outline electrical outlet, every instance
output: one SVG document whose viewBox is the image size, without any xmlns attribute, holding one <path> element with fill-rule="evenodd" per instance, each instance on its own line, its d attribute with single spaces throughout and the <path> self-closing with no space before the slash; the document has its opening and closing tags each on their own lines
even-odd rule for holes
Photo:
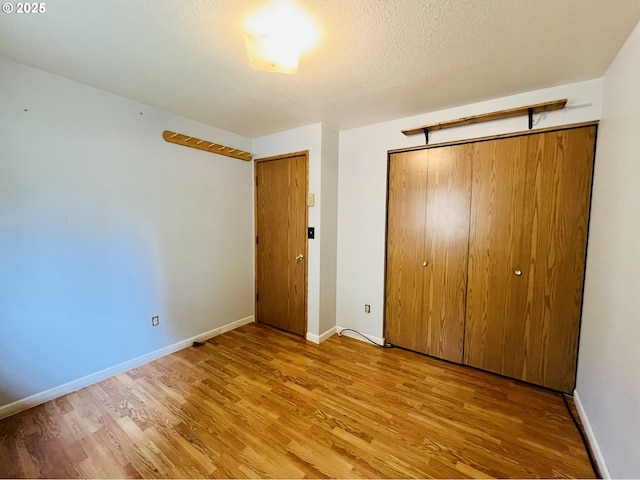
<svg viewBox="0 0 640 480">
<path fill-rule="evenodd" d="M 365 304 L 365 305 L 364 309 L 365 313 L 370 313 L 370 306 L 369 304 Z"/>
<path fill-rule="evenodd" d="M 158 326 L 159 324 L 159 316 L 153 316 L 152 319 L 152 326 Z"/>
</svg>

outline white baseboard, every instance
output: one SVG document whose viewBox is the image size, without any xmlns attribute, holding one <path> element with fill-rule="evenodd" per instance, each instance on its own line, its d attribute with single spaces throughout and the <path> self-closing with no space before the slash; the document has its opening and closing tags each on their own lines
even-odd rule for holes
<svg viewBox="0 0 640 480">
<path fill-rule="evenodd" d="M 187 340 L 186 341 L 189 345 L 195 341 L 204 341 L 208 339 L 235 329 L 247 324 L 254 322 L 254 316 L 249 316 L 244 318 L 230 323 L 209 331 Z"/>
<path fill-rule="evenodd" d="M 327 339 L 334 335 L 336 333 L 337 333 L 336 327 L 333 327 L 320 335 L 316 335 L 311 333 L 307 333 L 306 335 L 306 339 L 314 343 L 319 344 L 323 342 Z"/>
<path fill-rule="evenodd" d="M 605 460 L 586 412 L 583 406 L 578 393 L 575 389 L 573 393 L 573 398 L 581 420 L 592 451 L 599 469 L 601 474 L 604 479 L 610 479 L 612 478 L 607 466 Z"/>
<path fill-rule="evenodd" d="M 359 335 L 351 331 L 344 331 L 346 327 L 335 326 L 336 330 L 339 335 L 343 335 L 352 338 L 365 342 L 370 343 L 366 339 Z M 373 336 L 368 334 L 363 334 L 367 337 L 374 342 L 380 345 L 384 345 L 385 339 L 383 338 Z"/>
<path fill-rule="evenodd" d="M 335 334 L 342 334 L 342 335 L 369 343 L 365 338 L 350 331 L 345 331 L 343 334 L 342 332 L 346 327 L 335 326 L 320 335 L 309 333 L 305 334 L 307 340 L 317 344 L 321 343 Z M 367 337 L 378 344 L 383 345 L 384 343 L 384 338 L 375 337 L 370 335 L 366 334 Z"/>
<path fill-rule="evenodd" d="M 194 341 L 203 341 L 254 321 L 254 316 L 249 316 L 187 339 L 178 342 L 160 349 L 78 379 L 5 405 L 0 406 L 0 420 L 41 404 L 60 397 L 124 372 L 180 350 L 192 345 Z"/>
</svg>

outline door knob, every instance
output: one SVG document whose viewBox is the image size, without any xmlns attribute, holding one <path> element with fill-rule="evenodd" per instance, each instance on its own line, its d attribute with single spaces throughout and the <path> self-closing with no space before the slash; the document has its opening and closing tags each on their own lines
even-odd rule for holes
<svg viewBox="0 0 640 480">
<path fill-rule="evenodd" d="M 522 271 L 520 270 L 515 270 L 515 272 L 514 272 L 516 276 L 520 276 L 522 275 Z"/>
<path fill-rule="evenodd" d="M 422 265 L 425 267 L 429 264 L 428 263 L 427 261 L 423 261 Z"/>
<path fill-rule="evenodd" d="M 304 259 L 304 255 L 303 254 L 299 254 L 296 256 L 296 260 L 299 261 L 303 260 Z"/>
</svg>

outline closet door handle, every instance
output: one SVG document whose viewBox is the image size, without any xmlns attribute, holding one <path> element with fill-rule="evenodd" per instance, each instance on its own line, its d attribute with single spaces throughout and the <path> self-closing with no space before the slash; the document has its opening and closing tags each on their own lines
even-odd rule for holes
<svg viewBox="0 0 640 480">
<path fill-rule="evenodd" d="M 514 272 L 516 276 L 520 276 L 522 275 L 522 271 L 517 269 L 518 270 L 514 270 L 516 271 Z"/>
<path fill-rule="evenodd" d="M 423 261 L 422 265 L 424 266 L 422 267 L 426 267 L 428 264 L 428 262 L 427 261 Z"/>
</svg>

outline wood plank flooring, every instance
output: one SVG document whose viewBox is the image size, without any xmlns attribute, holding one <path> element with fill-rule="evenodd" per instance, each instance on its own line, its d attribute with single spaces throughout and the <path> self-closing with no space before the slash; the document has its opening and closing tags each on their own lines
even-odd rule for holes
<svg viewBox="0 0 640 480">
<path fill-rule="evenodd" d="M 595 477 L 579 435 L 558 394 L 512 380 L 397 349 L 381 349 L 353 339 L 335 336 L 319 345 L 268 327 L 252 324 L 209 340 L 203 347 L 189 348 L 0 421 L 0 478 L 137 478 L 252 477 L 291 478 L 314 477 L 370 478 L 565 477 L 591 478 Z"/>
</svg>

